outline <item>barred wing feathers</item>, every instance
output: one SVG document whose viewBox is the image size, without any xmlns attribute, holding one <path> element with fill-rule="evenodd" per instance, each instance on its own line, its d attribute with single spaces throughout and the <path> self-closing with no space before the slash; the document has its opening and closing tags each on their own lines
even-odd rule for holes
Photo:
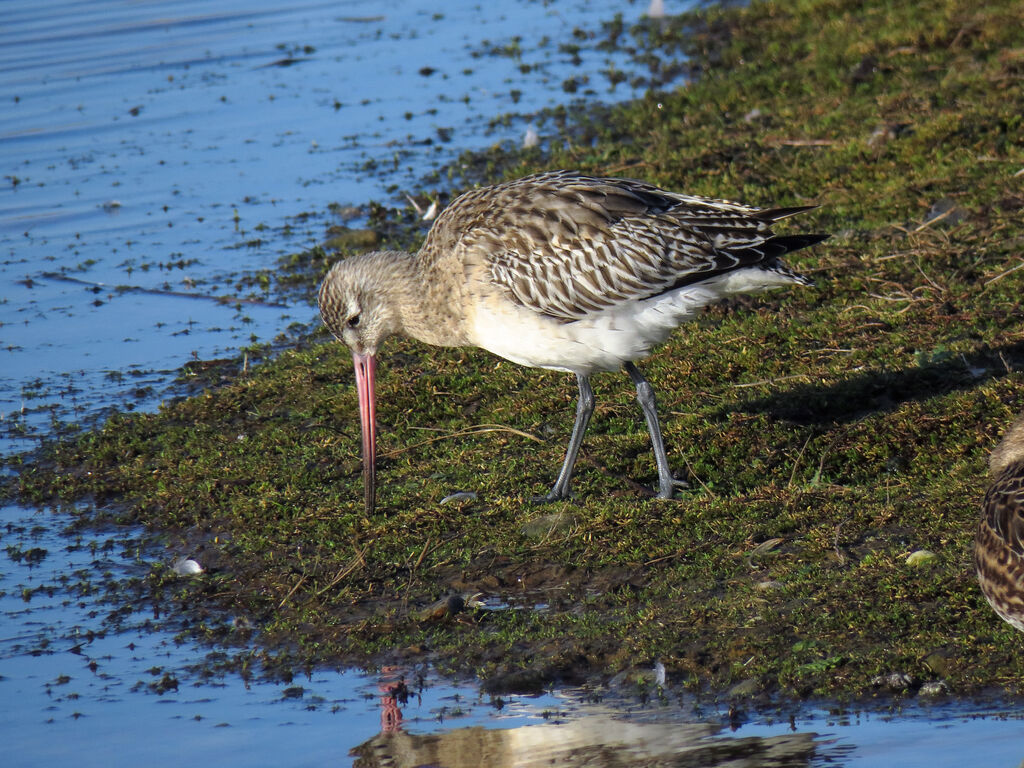
<svg viewBox="0 0 1024 768">
<path fill-rule="evenodd" d="M 981 517 L 976 535 L 974 556 L 977 576 L 986 599 L 999 615 L 1018 630 L 1024 631 L 1024 464 L 1017 463 L 1009 466 L 990 487 L 983 501 Z"/>
<path fill-rule="evenodd" d="M 471 191 L 453 202 L 437 220 L 419 257 L 429 262 L 439 250 L 432 242 L 458 242 L 465 254 L 472 253 L 485 262 L 491 282 L 503 287 L 514 301 L 537 312 L 567 322 L 632 301 L 642 300 L 734 269 L 759 264 L 792 277 L 795 282 L 810 282 L 777 262 L 780 255 L 821 241 L 825 235 L 773 236 L 771 223 L 813 207 L 759 209 L 731 202 L 671 193 L 641 181 L 597 178 L 561 171 L 541 174 L 487 189 Z"/>
<path fill-rule="evenodd" d="M 1024 558 L 1024 464 L 1011 465 L 1010 470 L 1001 474 L 987 491 L 983 504 L 981 526 L 1008 551 L 1020 558 Z"/>
</svg>

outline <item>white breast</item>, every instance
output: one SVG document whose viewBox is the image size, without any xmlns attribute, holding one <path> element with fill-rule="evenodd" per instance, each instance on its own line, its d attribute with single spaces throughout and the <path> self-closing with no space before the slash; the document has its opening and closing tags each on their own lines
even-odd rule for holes
<svg viewBox="0 0 1024 768">
<path fill-rule="evenodd" d="M 729 294 L 756 292 L 795 282 L 785 275 L 753 267 L 734 271 L 642 301 L 628 303 L 611 310 L 595 313 L 577 321 L 567 323 L 539 314 L 516 303 L 499 294 L 492 294 L 475 304 L 472 323 L 473 343 L 515 363 L 527 366 L 568 371 L 583 375 L 599 371 L 616 371 L 627 361 L 633 361 L 647 356 L 653 347 L 662 342 L 682 323 L 692 318 L 703 307 Z"/>
</svg>

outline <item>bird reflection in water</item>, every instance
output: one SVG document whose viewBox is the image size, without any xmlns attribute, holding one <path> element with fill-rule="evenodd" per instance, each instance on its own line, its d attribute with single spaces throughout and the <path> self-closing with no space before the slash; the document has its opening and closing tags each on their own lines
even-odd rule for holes
<svg viewBox="0 0 1024 768">
<path fill-rule="evenodd" d="M 393 666 L 386 666 L 381 669 L 382 677 L 378 685 L 378 691 L 383 694 L 380 699 L 381 711 L 381 734 L 387 734 L 401 731 L 403 718 L 400 706 L 405 704 L 408 699 L 408 690 L 401 667 Z"/>
<path fill-rule="evenodd" d="M 566 719 L 509 728 L 490 728 L 479 725 L 421 734 L 405 732 L 400 706 L 407 703 L 408 693 L 403 676 L 385 673 L 377 688 L 382 694 L 381 733 L 350 750 L 354 768 L 420 768 L 427 766 L 450 768 L 587 768 L 597 765 L 637 768 L 652 766 L 703 766 L 707 768 L 747 766 L 762 768 L 808 768 L 814 761 L 818 742 L 814 733 L 790 732 L 772 736 L 725 736 L 722 723 L 685 722 L 671 718 L 650 720 L 593 707 Z"/>
</svg>

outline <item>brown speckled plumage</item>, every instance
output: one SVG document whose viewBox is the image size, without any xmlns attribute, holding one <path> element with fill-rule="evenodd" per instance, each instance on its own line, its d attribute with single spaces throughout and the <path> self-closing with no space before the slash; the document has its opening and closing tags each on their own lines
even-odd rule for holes
<svg viewBox="0 0 1024 768">
<path fill-rule="evenodd" d="M 794 283 L 810 284 L 808 280 L 789 271 L 776 260 L 783 254 L 825 239 L 820 235 L 773 236 L 772 223 L 814 207 L 766 209 L 669 192 L 642 181 L 591 177 L 569 171 L 554 171 L 467 192 L 445 209 L 435 224 L 417 258 L 427 271 L 454 251 L 482 261 L 489 281 L 502 289 L 508 298 L 542 315 L 569 322 L 632 301 L 642 300 L 741 266 L 759 265 L 792 276 Z"/>
<path fill-rule="evenodd" d="M 756 267 L 773 276 L 769 285 L 788 283 L 808 285 L 812 281 L 789 270 L 778 257 L 824 240 L 826 235 L 810 234 L 775 236 L 771 227 L 777 221 L 815 207 L 761 209 L 732 202 L 673 193 L 640 181 L 591 177 L 569 171 L 553 171 L 469 191 L 457 198 L 438 216 L 418 254 L 384 252 L 355 257 L 339 264 L 321 287 L 319 302 L 324 323 L 341 339 L 346 313 L 355 312 L 343 292 L 359 285 L 364 297 L 389 296 L 394 316 L 379 338 L 401 331 L 435 346 L 473 344 L 470 308 L 474 301 L 506 301 L 546 318 L 569 323 L 664 294 L 745 267 Z"/>
<path fill-rule="evenodd" d="M 659 427 L 653 389 L 633 364 L 708 304 L 726 296 L 812 282 L 783 265 L 780 256 L 825 240 L 826 234 L 774 235 L 773 224 L 813 207 L 762 208 L 671 192 L 637 180 L 592 177 L 569 171 L 553 171 L 470 191 L 457 198 L 438 216 L 418 253 L 379 252 L 357 255 L 332 266 L 319 289 L 319 307 L 325 325 L 352 349 L 359 391 L 368 487 L 372 486 L 374 365 L 379 346 L 390 336 L 401 333 L 435 346 L 478 346 L 521 365 L 574 372 L 580 389 L 576 420 L 563 468 L 547 500 L 568 498 L 573 466 L 594 407 L 589 378 L 594 372 L 624 369 L 632 380 L 652 438 L 659 478 L 658 496 L 669 499 L 679 482 L 671 473 Z M 367 493 L 367 511 L 373 507 L 372 487 Z"/>
<path fill-rule="evenodd" d="M 1014 422 L 993 453 L 990 462 L 993 480 L 984 498 L 975 543 L 975 565 L 980 586 L 987 600 L 998 615 L 1019 630 L 1024 631 L 1024 414 Z"/>
</svg>

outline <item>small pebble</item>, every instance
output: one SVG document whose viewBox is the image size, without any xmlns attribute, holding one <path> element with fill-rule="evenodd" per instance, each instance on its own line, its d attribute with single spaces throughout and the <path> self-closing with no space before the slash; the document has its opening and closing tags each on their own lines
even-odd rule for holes
<svg viewBox="0 0 1024 768">
<path fill-rule="evenodd" d="M 893 672 L 887 675 L 881 675 L 874 678 L 871 683 L 873 687 L 878 688 L 883 687 L 893 692 L 899 692 L 904 691 L 912 687 L 914 682 L 912 677 L 904 673 L 897 672 Z"/>
<path fill-rule="evenodd" d="M 918 550 L 911 553 L 906 559 L 906 563 L 911 566 L 919 566 L 927 563 L 935 559 L 937 556 L 934 552 L 927 550 Z"/>
<path fill-rule="evenodd" d="M 557 512 L 538 517 L 523 524 L 520 529 L 521 533 L 530 538 L 540 538 L 566 532 L 578 525 L 576 519 L 573 515 L 562 512 Z"/>
<path fill-rule="evenodd" d="M 932 205 L 924 218 L 924 223 L 929 223 L 935 221 L 943 220 L 949 225 L 955 225 L 960 223 L 967 218 L 967 211 L 956 204 L 952 198 L 942 198 Z"/>
<path fill-rule="evenodd" d="M 937 680 L 923 683 L 918 692 L 919 696 L 935 696 L 944 695 L 949 692 L 949 687 L 944 680 Z"/>
<path fill-rule="evenodd" d="M 478 499 L 478 494 L 475 492 L 460 491 L 460 492 L 453 493 L 443 498 L 439 503 L 444 504 L 455 501 L 472 501 Z"/>
<path fill-rule="evenodd" d="M 666 682 L 666 669 L 663 663 L 660 660 L 655 662 L 654 669 L 655 682 L 659 687 L 664 687 Z"/>
<path fill-rule="evenodd" d="M 416 619 L 421 622 L 437 622 L 448 618 L 454 616 L 463 610 L 466 604 L 465 598 L 456 594 L 443 598 L 413 614 Z"/>
<path fill-rule="evenodd" d="M 727 692 L 728 697 L 748 697 L 753 696 L 760 692 L 761 688 L 760 681 L 756 678 L 750 678 L 739 682 L 732 686 Z"/>
<path fill-rule="evenodd" d="M 749 557 L 759 557 L 771 553 L 786 540 L 778 536 L 766 540 L 756 545 L 749 553 Z"/>
<path fill-rule="evenodd" d="M 664 18 L 666 14 L 666 11 L 664 5 L 664 0 L 651 0 L 648 7 L 646 15 L 651 19 Z"/>
<path fill-rule="evenodd" d="M 196 560 L 184 558 L 180 558 L 173 562 L 172 568 L 175 574 L 181 576 L 192 576 L 200 574 L 204 571 L 202 567 Z"/>
</svg>

